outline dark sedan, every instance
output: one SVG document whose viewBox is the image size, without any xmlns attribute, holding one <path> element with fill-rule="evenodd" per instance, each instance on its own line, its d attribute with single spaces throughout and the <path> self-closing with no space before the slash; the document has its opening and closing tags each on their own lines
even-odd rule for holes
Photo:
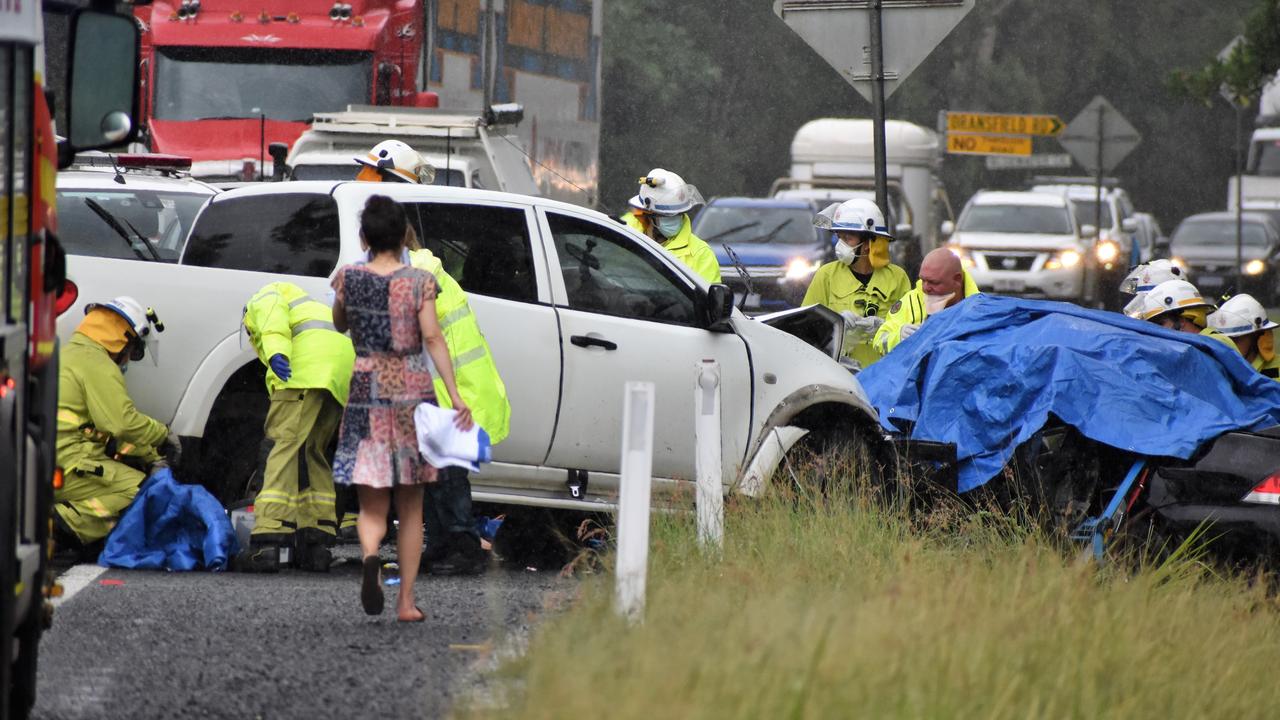
<svg viewBox="0 0 1280 720">
<path fill-rule="evenodd" d="M 1217 297 L 1234 288 L 1236 292 L 1247 292 L 1270 307 L 1280 300 L 1280 227 L 1268 214 L 1245 211 L 1243 215 L 1241 243 L 1237 256 L 1236 214 L 1232 212 L 1216 212 L 1197 214 L 1184 219 L 1175 230 L 1171 239 L 1172 261 L 1189 272 L 1191 281 L 1206 295 Z"/>
</svg>

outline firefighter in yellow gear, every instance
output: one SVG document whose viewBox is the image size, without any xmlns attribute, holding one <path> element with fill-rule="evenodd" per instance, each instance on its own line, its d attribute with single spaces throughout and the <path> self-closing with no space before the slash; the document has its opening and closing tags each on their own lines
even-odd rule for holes
<svg viewBox="0 0 1280 720">
<path fill-rule="evenodd" d="M 890 308 L 889 315 L 874 337 L 873 343 L 876 350 L 883 355 L 888 353 L 917 330 L 928 317 L 957 304 L 966 298 L 978 294 L 979 289 L 972 277 L 964 270 L 958 257 L 947 248 L 937 248 L 926 255 L 921 265 L 920 277 L 915 287 Z"/>
<path fill-rule="evenodd" d="M 505 387 L 465 292 L 443 267 L 442 261 L 429 250 L 421 248 L 411 225 L 407 245 L 412 266 L 432 273 L 437 281 L 438 292 L 436 302 L 437 316 L 447 344 L 453 365 L 459 394 L 470 409 L 476 423 L 485 430 L 494 446 L 509 435 L 510 407 Z M 441 470 L 437 482 L 426 486 L 428 506 L 424 512 L 427 540 L 423 556 L 424 570 L 437 575 L 474 574 L 482 572 L 487 564 L 472 513 L 471 489 L 466 469 L 451 467 Z M 451 407 L 442 381 L 436 376 L 437 399 L 442 407 Z"/>
<path fill-rule="evenodd" d="M 255 521 L 249 548 L 243 551 L 236 565 L 245 572 L 273 572 L 279 569 L 281 546 L 295 548 L 295 564 L 310 571 L 327 572 L 332 558 L 327 547 L 336 536 L 335 489 L 327 449 L 340 425 L 356 354 L 349 338 L 334 328 L 331 308 L 291 282 L 274 282 L 260 289 L 245 306 L 243 322 L 256 352 L 266 367 L 265 381 L 271 398 L 264 431 L 272 444 L 266 462 L 262 488 L 254 500 Z"/>
<path fill-rule="evenodd" d="M 169 458 L 176 463 L 180 451 L 179 439 L 163 423 L 138 411 L 128 393 L 124 377 L 128 362 L 144 359 L 147 344 L 154 342 L 154 334 L 163 329 L 155 315 L 130 297 L 121 297 L 104 304 L 89 304 L 85 317 L 69 341 L 60 350 L 56 451 L 58 464 L 65 472 L 62 486 L 54 489 L 55 538 L 62 546 L 83 547 L 105 539 L 138 492 L 147 472 Z"/>
<path fill-rule="evenodd" d="M 1271 379 L 1280 381 L 1280 358 L 1275 351 L 1273 330 L 1280 326 L 1270 320 L 1263 305 L 1249 294 L 1236 294 L 1226 301 L 1214 312 L 1207 316 L 1208 327 L 1231 339 L 1240 353 L 1261 374 Z"/>
<path fill-rule="evenodd" d="M 1144 296 L 1141 318 L 1171 330 L 1209 337 L 1233 349 L 1240 350 L 1232 339 L 1208 323 L 1208 314 L 1216 309 L 1212 303 L 1205 299 L 1194 285 L 1182 279 L 1171 279 L 1158 284 Z"/>
<path fill-rule="evenodd" d="M 846 334 L 845 354 L 865 368 L 880 359 L 880 354 L 872 348 L 871 339 L 892 305 L 910 290 L 910 279 L 902 268 L 890 263 L 889 242 L 893 240 L 879 207 L 867 199 L 853 199 L 828 207 L 815 217 L 814 224 L 835 234 L 835 259 L 816 270 L 801 305 L 820 304 L 842 315 L 845 320 Z"/>
<path fill-rule="evenodd" d="M 640 179 L 639 193 L 628 201 L 632 209 L 621 217 L 626 224 L 658 242 L 681 262 L 710 283 L 721 283 L 720 263 L 709 245 L 692 232 L 688 212 L 704 201 L 696 187 L 687 183 L 678 174 L 655 167 L 646 177 Z"/>
</svg>

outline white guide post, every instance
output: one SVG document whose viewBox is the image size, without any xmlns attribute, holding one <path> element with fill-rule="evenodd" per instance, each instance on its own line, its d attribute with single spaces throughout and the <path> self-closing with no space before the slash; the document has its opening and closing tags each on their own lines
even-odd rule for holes
<svg viewBox="0 0 1280 720">
<path fill-rule="evenodd" d="M 698 535 L 701 547 L 719 552 L 723 546 L 723 532 L 724 518 L 721 429 L 721 376 L 718 361 L 704 359 L 697 365 L 695 390 L 696 502 Z"/>
<path fill-rule="evenodd" d="M 652 382 L 632 382 L 625 383 L 624 399 L 620 489 L 617 520 L 618 539 L 616 577 L 616 600 L 618 612 L 634 621 L 640 621 L 644 609 L 648 551 L 655 396 L 655 387 Z"/>
</svg>

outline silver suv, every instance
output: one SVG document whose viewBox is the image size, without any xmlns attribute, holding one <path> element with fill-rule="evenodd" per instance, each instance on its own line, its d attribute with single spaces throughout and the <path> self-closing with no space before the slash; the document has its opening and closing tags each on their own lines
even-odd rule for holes
<svg viewBox="0 0 1280 720">
<path fill-rule="evenodd" d="M 967 203 L 956 224 L 943 223 L 943 232 L 950 235 L 949 247 L 959 258 L 982 290 L 1027 297 L 1083 301 L 1092 299 L 1088 284 L 1092 274 L 1087 272 L 1089 243 L 1082 237 L 1091 229 L 1078 226 L 1070 203 L 1063 195 L 1054 193 L 979 191 Z"/>
</svg>

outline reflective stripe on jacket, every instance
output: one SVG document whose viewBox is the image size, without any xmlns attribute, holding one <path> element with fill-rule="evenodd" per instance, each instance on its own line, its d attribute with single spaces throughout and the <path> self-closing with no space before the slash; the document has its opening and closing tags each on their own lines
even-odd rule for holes
<svg viewBox="0 0 1280 720">
<path fill-rule="evenodd" d="M 286 282 L 267 284 L 250 299 L 244 310 L 244 324 L 260 360 L 267 365 L 266 382 L 269 391 L 285 388 L 325 388 L 342 404 L 346 404 L 355 355 L 351 340 L 334 328 L 331 308 L 323 302 L 317 301 L 296 285 Z M 279 353 L 289 360 L 291 375 L 288 381 L 281 380 L 269 367 L 269 359 Z"/>
<path fill-rule="evenodd" d="M 437 280 L 436 312 L 451 358 L 459 393 L 472 412 L 475 422 L 487 431 L 491 444 L 497 444 L 509 434 L 510 406 L 505 387 L 493 359 L 492 354 L 469 304 L 467 294 L 443 268 L 442 263 L 430 250 L 423 249 L 409 252 L 412 266 L 431 273 Z M 451 407 L 452 403 L 443 382 L 437 375 L 434 379 L 437 401 L 443 407 Z"/>
<path fill-rule="evenodd" d="M 873 342 L 875 349 L 881 354 L 887 354 L 901 342 L 901 329 L 908 324 L 921 324 L 928 317 L 928 313 L 921 281 L 917 281 L 916 287 L 890 308 L 890 313 L 885 322 L 876 333 Z M 979 294 L 979 289 L 975 282 L 967 271 L 962 271 L 964 278 L 964 298 Z"/>
<path fill-rule="evenodd" d="M 891 264 L 873 271 L 868 284 L 864 285 L 853 273 L 850 266 L 838 261 L 825 263 L 815 272 L 801 305 L 820 304 L 836 312 L 850 311 L 861 317 L 875 316 L 883 318 L 889 314 L 889 308 L 911 290 L 910 279 L 902 268 Z M 858 361 L 861 367 L 865 368 L 880 358 L 881 354 L 874 349 L 869 338 L 867 342 L 857 344 L 845 349 L 845 354 Z"/>
<path fill-rule="evenodd" d="M 680 261 L 710 283 L 721 283 L 720 263 L 714 252 L 707 243 L 693 234 L 689 217 L 686 213 L 683 218 L 681 229 L 677 235 L 660 244 Z M 632 228 L 643 233 L 643 225 L 631 211 L 621 217 Z"/>
<path fill-rule="evenodd" d="M 120 456 L 130 456 L 148 464 L 160 457 L 155 448 L 165 440 L 169 430 L 163 423 L 138 411 L 128 393 L 123 374 L 102 345 L 78 332 L 60 350 L 57 425 L 57 463 L 68 471 L 79 469 L 91 473 L 104 460 Z"/>
</svg>

